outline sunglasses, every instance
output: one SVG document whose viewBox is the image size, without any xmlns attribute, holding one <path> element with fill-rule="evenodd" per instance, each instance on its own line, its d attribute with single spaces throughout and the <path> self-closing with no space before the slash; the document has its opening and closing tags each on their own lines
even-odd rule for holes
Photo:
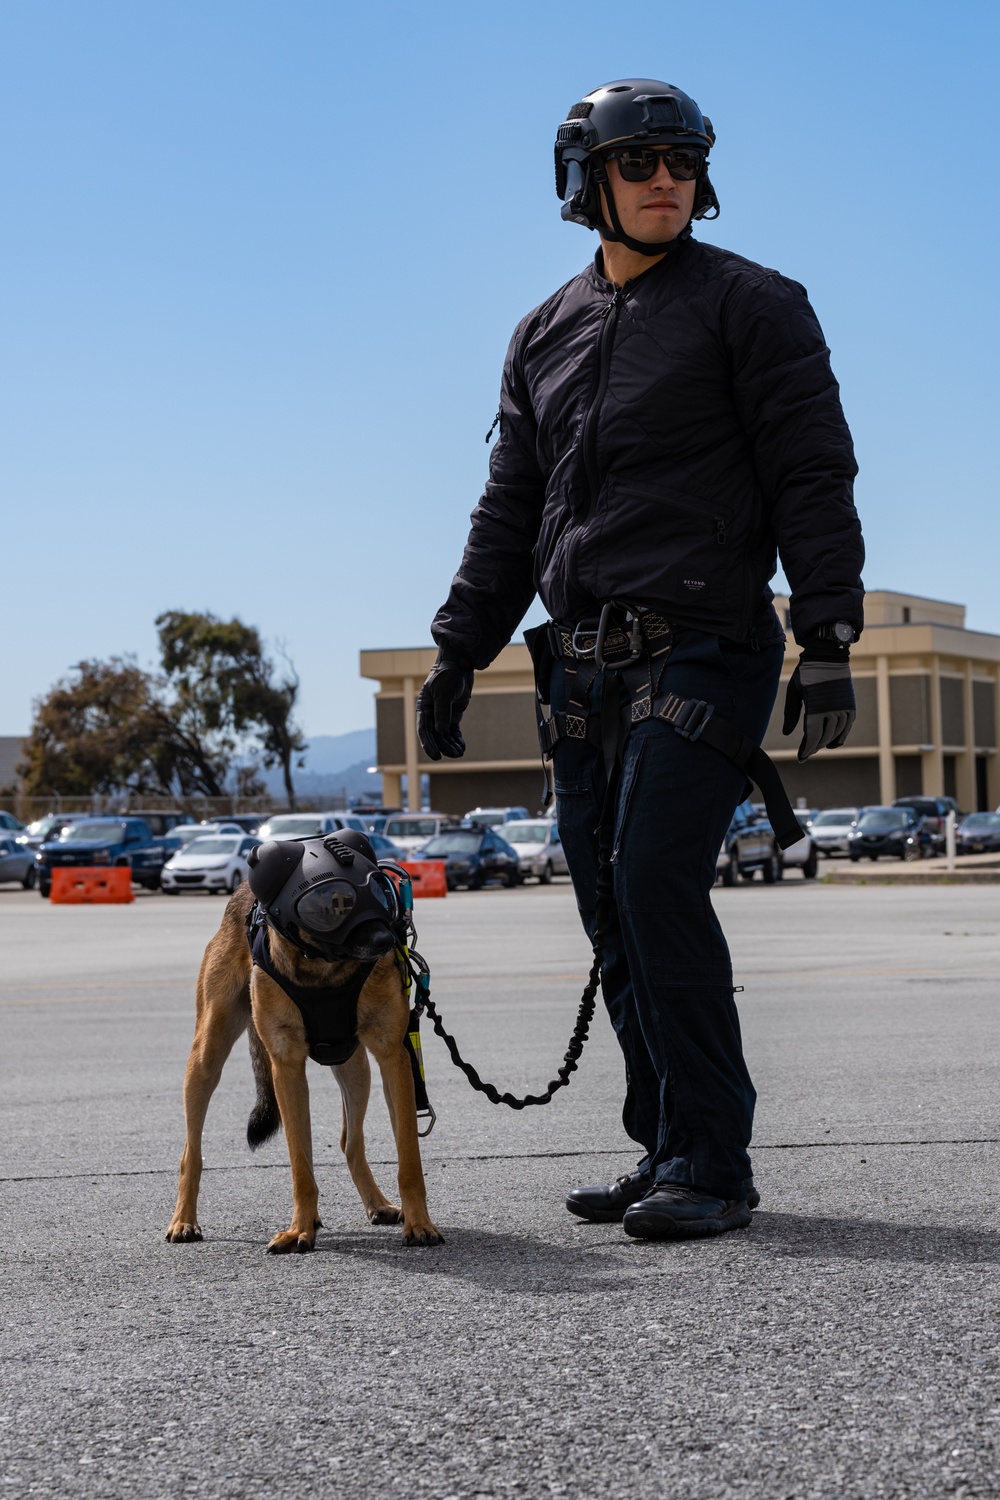
<svg viewBox="0 0 1000 1500">
<path fill-rule="evenodd" d="M 621 177 L 627 182 L 642 182 L 650 180 L 656 173 L 661 162 L 666 165 L 669 175 L 676 181 L 692 181 L 700 176 L 705 164 L 705 155 L 697 151 L 671 147 L 667 148 L 623 148 L 608 154 L 608 158 L 617 160 Z"/>
</svg>

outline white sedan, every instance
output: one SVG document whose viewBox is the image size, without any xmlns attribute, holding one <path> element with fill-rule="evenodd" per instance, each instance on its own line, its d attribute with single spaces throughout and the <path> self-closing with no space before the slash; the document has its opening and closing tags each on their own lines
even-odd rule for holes
<svg viewBox="0 0 1000 1500">
<path fill-rule="evenodd" d="M 567 860 L 554 819 L 519 819 L 501 826 L 497 831 L 517 852 L 521 879 L 534 875 L 543 884 L 548 884 L 555 874 L 569 874 Z"/>
<path fill-rule="evenodd" d="M 242 833 L 238 835 L 222 834 L 207 834 L 194 839 L 179 850 L 165 863 L 161 875 L 161 887 L 165 894 L 175 895 L 184 890 L 205 890 L 215 894 L 235 891 L 247 877 L 247 855 L 261 841 Z"/>
</svg>

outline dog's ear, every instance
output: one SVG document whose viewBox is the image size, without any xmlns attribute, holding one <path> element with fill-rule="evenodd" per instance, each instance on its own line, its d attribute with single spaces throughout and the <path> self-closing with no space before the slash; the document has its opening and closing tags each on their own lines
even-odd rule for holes
<svg viewBox="0 0 1000 1500">
<path fill-rule="evenodd" d="M 248 882 L 255 897 L 265 906 L 272 902 L 302 860 L 304 847 L 300 841 L 269 841 L 255 847 L 248 860 L 249 870 Z"/>
</svg>

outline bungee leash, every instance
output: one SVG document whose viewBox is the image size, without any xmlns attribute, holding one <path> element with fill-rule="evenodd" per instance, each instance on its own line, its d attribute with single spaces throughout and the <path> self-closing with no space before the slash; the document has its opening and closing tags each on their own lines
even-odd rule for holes
<svg viewBox="0 0 1000 1500">
<path fill-rule="evenodd" d="M 384 862 L 380 866 L 398 878 L 401 913 L 398 926 L 396 954 L 411 1005 L 410 1035 L 412 1047 L 423 1075 L 418 1029 L 421 1014 L 426 1012 L 436 1033 L 446 1045 L 452 1061 L 465 1075 L 473 1089 L 484 1094 L 491 1103 L 516 1110 L 548 1104 L 556 1092 L 569 1084 L 572 1073 L 576 1071 L 596 1008 L 596 998 L 600 983 L 602 956 L 596 949 L 588 980 L 580 1001 L 576 1022 L 561 1066 L 543 1094 L 530 1094 L 519 1098 L 508 1091 L 502 1092 L 492 1083 L 483 1081 L 477 1069 L 462 1057 L 455 1039 L 447 1030 L 431 997 L 429 965 L 414 947 L 417 936 L 413 918 L 412 883 L 407 872 L 396 863 Z"/>
</svg>

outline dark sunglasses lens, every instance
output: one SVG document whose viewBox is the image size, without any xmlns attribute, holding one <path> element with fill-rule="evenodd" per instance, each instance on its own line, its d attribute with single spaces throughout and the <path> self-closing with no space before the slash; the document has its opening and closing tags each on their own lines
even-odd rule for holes
<svg viewBox="0 0 1000 1500">
<path fill-rule="evenodd" d="M 698 177 L 703 162 L 699 153 L 680 150 L 655 151 L 651 150 L 621 151 L 618 155 L 619 170 L 623 179 L 630 182 L 638 182 L 650 180 L 657 172 L 661 159 L 666 165 L 669 173 L 675 181 L 691 181 Z"/>
<path fill-rule="evenodd" d="M 671 176 L 678 181 L 689 181 L 697 178 L 701 169 L 702 159 L 697 153 L 684 151 L 676 151 L 663 154 Z"/>
<path fill-rule="evenodd" d="M 622 178 L 627 181 L 638 182 L 650 179 L 657 170 L 658 158 L 655 152 L 647 150 L 638 150 L 634 151 L 623 151 L 618 154 L 618 164 Z"/>
</svg>

